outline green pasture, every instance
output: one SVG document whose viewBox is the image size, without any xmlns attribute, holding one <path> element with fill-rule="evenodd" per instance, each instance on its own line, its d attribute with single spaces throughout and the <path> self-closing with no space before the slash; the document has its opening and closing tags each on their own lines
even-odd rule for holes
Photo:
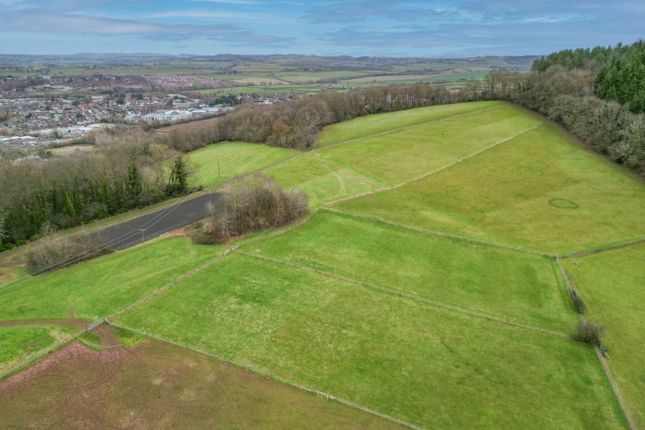
<svg viewBox="0 0 645 430">
<path fill-rule="evenodd" d="M 409 294 L 431 304 L 435 303 L 550 330 L 568 333 L 577 321 L 557 268 L 551 259 L 424 234 L 374 222 L 359 220 L 325 211 L 321 211 L 301 227 L 253 246 L 254 255 L 276 259 L 300 266 L 339 275 L 394 293 Z"/>
<path fill-rule="evenodd" d="M 485 101 L 481 102 L 450 104 L 426 107 L 364 116 L 325 127 L 317 139 L 315 147 L 318 148 L 367 137 L 373 135 L 418 125 L 431 121 L 502 105 L 499 101 Z"/>
<path fill-rule="evenodd" d="M 120 317 L 117 323 L 200 348 L 242 366 L 329 393 L 417 425 L 432 428 L 625 428 L 620 413 L 592 349 L 562 338 L 541 334 L 495 321 L 446 311 L 413 299 L 406 299 L 335 279 L 246 256 L 233 255 Z"/>
<path fill-rule="evenodd" d="M 325 157 L 321 152 L 311 152 L 280 165 L 264 170 L 265 174 L 275 177 L 279 183 L 290 188 L 299 189 L 305 191 L 309 198 L 310 207 L 318 207 L 331 200 L 370 191 L 378 188 L 383 184 L 380 180 L 358 171 L 351 166 L 343 165 Z"/>
<path fill-rule="evenodd" d="M 568 135 L 548 124 L 543 124 L 538 128 L 527 131 L 496 147 L 435 174 L 393 190 L 348 201 L 338 206 L 342 210 L 357 214 L 369 215 L 399 223 L 457 234 L 478 239 L 512 244 L 526 248 L 553 253 L 566 253 L 628 241 L 645 236 L 645 183 L 608 161 L 574 143 Z M 526 118 L 533 115 L 522 113 Z"/>
<path fill-rule="evenodd" d="M 584 257 L 563 260 L 564 265 L 571 276 L 575 288 L 587 305 L 586 317 L 591 321 L 601 324 L 605 328 L 604 341 L 609 348 L 608 362 L 632 415 L 639 427 L 645 426 L 645 369 L 643 362 L 645 354 L 645 306 L 645 243 L 635 246 Z"/>
<path fill-rule="evenodd" d="M 42 327 L 29 327 L 25 326 L 5 327 L 0 326 L 0 373 L 8 369 L 22 358 L 38 352 L 54 344 L 64 333 L 66 329 L 57 329 Z"/>
<path fill-rule="evenodd" d="M 332 147 L 332 142 L 343 142 L 344 132 L 335 132 L 333 126 L 324 131 L 325 143 L 322 148 L 265 171 L 285 186 L 301 188 L 308 193 L 313 207 L 338 199 L 376 190 L 408 181 L 450 164 L 539 124 L 537 119 L 511 106 L 485 103 L 474 105 L 442 106 L 405 111 L 397 114 L 407 126 L 388 129 L 370 117 L 365 118 L 365 131 L 349 133 L 350 141 Z M 361 119 L 354 121 L 355 126 L 361 128 Z"/>
<path fill-rule="evenodd" d="M 156 240 L 125 251 L 119 252 L 36 277 L 25 276 L 5 286 L 0 286 L 0 320 L 47 318 L 78 318 L 91 320 L 109 315 L 163 286 L 174 279 L 218 255 L 219 247 L 193 246 L 189 239 L 183 237 Z"/>
<path fill-rule="evenodd" d="M 266 145 L 237 142 L 211 145 L 189 153 L 187 159 L 193 173 L 190 177 L 191 185 L 196 186 L 213 187 L 236 176 L 249 173 L 270 165 L 298 153 L 296 150 L 272 147 Z"/>
</svg>

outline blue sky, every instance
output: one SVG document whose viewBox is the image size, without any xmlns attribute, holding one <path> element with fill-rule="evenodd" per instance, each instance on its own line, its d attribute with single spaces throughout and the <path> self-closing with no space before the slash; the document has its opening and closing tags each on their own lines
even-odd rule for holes
<svg viewBox="0 0 645 430">
<path fill-rule="evenodd" d="M 568 1 L 524 0 L 493 2 L 480 0 L 340 1 L 186 0 L 180 1 L 158 0 L 0 0 L 0 53 L 27 54 L 67 54 L 85 52 L 141 52 L 175 54 L 209 54 L 228 53 L 251 54 L 292 53 L 323 55 L 453 57 L 488 55 L 542 54 L 565 48 L 613 44 L 620 42 L 630 43 L 645 36 L 645 0 Z"/>
</svg>

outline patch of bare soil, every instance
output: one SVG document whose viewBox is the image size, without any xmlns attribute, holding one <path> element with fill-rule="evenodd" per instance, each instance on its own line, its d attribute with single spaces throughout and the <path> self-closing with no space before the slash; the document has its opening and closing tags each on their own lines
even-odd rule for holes
<svg viewBox="0 0 645 430">
<path fill-rule="evenodd" d="M 0 267 L 0 286 L 9 282 L 16 278 L 16 274 L 14 269 L 4 268 Z"/>
<path fill-rule="evenodd" d="M 65 347 L 29 369 L 0 382 L 0 427 L 23 429 L 167 429 L 216 428 L 263 429 L 362 428 L 377 429 L 401 428 L 398 424 L 317 396 L 195 352 L 154 340 L 145 340 L 130 348 L 121 345 L 110 327 L 101 326 L 92 332 L 100 337 L 102 346 L 99 352 L 76 343 Z"/>
</svg>

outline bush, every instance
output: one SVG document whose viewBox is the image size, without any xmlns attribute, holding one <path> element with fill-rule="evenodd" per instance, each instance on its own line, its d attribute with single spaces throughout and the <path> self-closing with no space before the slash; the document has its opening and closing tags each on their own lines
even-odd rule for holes
<svg viewBox="0 0 645 430">
<path fill-rule="evenodd" d="M 602 326 L 592 323 L 585 321 L 581 321 L 576 327 L 574 331 L 571 336 L 573 340 L 590 345 L 596 347 L 601 347 L 602 343 L 601 338 L 603 330 Z"/>
<path fill-rule="evenodd" d="M 271 178 L 263 176 L 257 176 L 246 181 L 232 185 L 212 207 L 210 219 L 194 230 L 192 236 L 195 242 L 204 244 L 211 243 L 223 243 L 235 237 L 250 231 L 256 231 L 279 227 L 289 223 L 308 212 L 308 201 L 306 195 L 300 191 L 287 191 L 282 188 Z"/>
<path fill-rule="evenodd" d="M 586 306 L 584 302 L 581 297 L 577 294 L 575 290 L 571 290 L 570 294 L 574 305 L 574 307 L 577 312 L 577 313 L 581 315 L 585 313 L 586 307 Z"/>
<path fill-rule="evenodd" d="M 81 261 L 86 260 L 107 252 L 96 245 L 88 235 L 67 236 L 53 232 L 47 228 L 43 230 L 43 237 L 35 244 L 27 256 L 27 268 L 30 274 L 37 275 L 71 265 Z"/>
</svg>

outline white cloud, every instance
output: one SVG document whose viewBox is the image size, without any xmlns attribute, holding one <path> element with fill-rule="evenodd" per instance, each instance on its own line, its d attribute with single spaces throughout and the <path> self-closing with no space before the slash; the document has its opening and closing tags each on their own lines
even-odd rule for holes
<svg viewBox="0 0 645 430">
<path fill-rule="evenodd" d="M 227 20 L 250 21 L 265 21 L 269 20 L 273 23 L 287 21 L 284 17 L 266 13 L 246 12 L 223 11 L 203 10 L 170 10 L 172 11 L 167 11 L 152 13 L 147 15 L 148 18 L 183 18 L 206 19 L 220 19 Z"/>
</svg>

